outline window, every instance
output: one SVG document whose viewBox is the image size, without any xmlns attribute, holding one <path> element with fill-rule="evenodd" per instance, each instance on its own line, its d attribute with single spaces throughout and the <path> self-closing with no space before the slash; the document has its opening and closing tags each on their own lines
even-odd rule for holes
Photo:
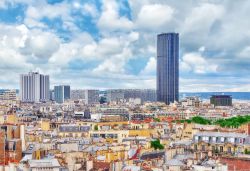
<svg viewBox="0 0 250 171">
<path fill-rule="evenodd" d="M 194 150 L 198 151 L 196 150 L 198 149 L 197 145 L 194 145 Z"/>
<path fill-rule="evenodd" d="M 205 145 L 202 145 L 202 151 L 205 151 L 206 150 Z"/>
<path fill-rule="evenodd" d="M 228 147 L 228 151 L 227 149 L 228 153 L 231 153 L 231 147 Z"/>
<path fill-rule="evenodd" d="M 212 152 L 215 152 L 215 146 L 212 146 Z"/>
<path fill-rule="evenodd" d="M 220 146 L 220 152 L 223 152 L 223 146 Z"/>
</svg>

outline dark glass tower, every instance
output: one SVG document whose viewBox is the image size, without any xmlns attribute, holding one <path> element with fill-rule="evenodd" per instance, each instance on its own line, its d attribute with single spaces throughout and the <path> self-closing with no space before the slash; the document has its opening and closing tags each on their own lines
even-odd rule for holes
<svg viewBox="0 0 250 171">
<path fill-rule="evenodd" d="M 165 102 L 166 104 L 170 104 L 171 102 L 178 101 L 179 95 L 179 34 L 177 33 L 162 33 L 157 36 L 157 101 L 161 102 Z"/>
</svg>

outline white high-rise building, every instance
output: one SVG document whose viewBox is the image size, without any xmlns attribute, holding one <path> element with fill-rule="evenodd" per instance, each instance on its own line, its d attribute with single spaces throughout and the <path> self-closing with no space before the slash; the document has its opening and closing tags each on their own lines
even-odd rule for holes
<svg viewBox="0 0 250 171">
<path fill-rule="evenodd" d="M 45 102 L 49 100 L 49 90 L 50 86 L 49 81 L 49 76 L 40 74 L 37 72 L 30 72 L 27 74 L 21 74 L 20 77 L 20 98 L 22 102 Z"/>
</svg>

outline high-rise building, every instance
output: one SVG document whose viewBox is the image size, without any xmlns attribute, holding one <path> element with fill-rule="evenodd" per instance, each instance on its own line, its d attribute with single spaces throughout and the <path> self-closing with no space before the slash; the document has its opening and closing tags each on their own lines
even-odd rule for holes
<svg viewBox="0 0 250 171">
<path fill-rule="evenodd" d="M 85 100 L 86 104 L 94 104 L 99 103 L 99 90 L 85 90 Z"/>
<path fill-rule="evenodd" d="M 54 97 L 56 102 L 58 103 L 62 103 L 66 100 L 70 99 L 70 86 L 68 85 L 58 85 L 60 86 L 55 86 L 54 89 Z"/>
<path fill-rule="evenodd" d="M 27 74 L 21 74 L 20 77 L 20 98 L 22 102 L 45 102 L 49 100 L 49 86 L 50 88 L 49 80 L 49 76 L 40 74 L 37 72 L 30 72 Z"/>
<path fill-rule="evenodd" d="M 171 102 L 178 101 L 179 95 L 179 34 L 177 33 L 162 33 L 157 36 L 157 101 L 164 102 L 169 105 Z"/>
</svg>

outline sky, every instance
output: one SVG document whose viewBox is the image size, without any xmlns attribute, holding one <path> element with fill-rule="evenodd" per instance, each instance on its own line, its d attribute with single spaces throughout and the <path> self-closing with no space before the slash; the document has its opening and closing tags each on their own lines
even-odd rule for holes
<svg viewBox="0 0 250 171">
<path fill-rule="evenodd" d="M 19 75 L 31 71 L 38 71 L 43 74 L 49 74 L 51 87 L 60 84 L 69 84 L 73 89 L 88 88 L 96 88 L 100 89 L 111 88 L 156 88 L 156 35 L 165 32 L 178 32 L 180 36 L 180 92 L 227 91 L 250 91 L 250 1 L 246 0 L 237 1 L 231 0 L 98 0 L 0 0 L 0 88 L 19 88 Z"/>
</svg>

